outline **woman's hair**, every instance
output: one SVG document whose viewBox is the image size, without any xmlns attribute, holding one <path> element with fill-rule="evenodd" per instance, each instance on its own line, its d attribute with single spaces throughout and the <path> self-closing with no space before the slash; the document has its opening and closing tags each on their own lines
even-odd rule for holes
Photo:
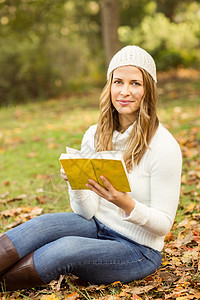
<svg viewBox="0 0 200 300">
<path fill-rule="evenodd" d="M 142 73 L 144 89 L 144 94 L 138 112 L 138 116 L 128 139 L 127 140 L 124 153 L 124 159 L 126 167 L 129 173 L 133 168 L 135 164 L 139 164 L 145 152 L 149 147 L 150 142 L 156 131 L 159 123 L 158 118 L 156 113 L 156 109 L 157 91 L 156 84 L 150 75 L 144 69 L 138 68 Z M 112 137 L 115 130 L 119 129 L 119 122 L 118 113 L 112 103 L 111 98 L 111 88 L 113 75 L 113 71 L 110 75 L 106 85 L 105 86 L 100 97 L 100 114 L 97 126 L 97 130 L 95 136 L 95 145 L 96 151 L 102 151 L 113 150 Z"/>
</svg>

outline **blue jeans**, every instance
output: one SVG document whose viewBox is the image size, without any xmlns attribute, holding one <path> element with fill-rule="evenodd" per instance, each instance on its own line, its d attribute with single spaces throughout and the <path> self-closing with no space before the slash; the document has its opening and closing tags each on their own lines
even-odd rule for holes
<svg viewBox="0 0 200 300">
<path fill-rule="evenodd" d="M 66 274 L 71 273 L 91 283 L 98 284 L 102 283 L 107 284 L 115 281 L 128 282 L 133 280 L 142 278 L 156 271 L 161 264 L 161 256 L 160 252 L 148 247 L 139 244 L 122 236 L 116 232 L 108 228 L 94 218 L 89 221 L 74 213 L 55 213 L 51 214 L 44 214 L 6 232 L 7 235 L 11 240 L 21 258 L 35 250 L 33 258 L 35 269 L 42 279 L 47 283 L 56 278 L 61 274 Z"/>
</svg>

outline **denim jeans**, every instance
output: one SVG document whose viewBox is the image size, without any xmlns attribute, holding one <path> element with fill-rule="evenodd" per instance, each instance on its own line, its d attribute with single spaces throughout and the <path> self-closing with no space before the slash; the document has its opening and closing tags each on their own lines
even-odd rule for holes
<svg viewBox="0 0 200 300">
<path fill-rule="evenodd" d="M 47 283 L 56 278 L 61 274 L 66 274 L 71 273 L 91 283 L 98 284 L 102 283 L 107 284 L 115 281 L 128 282 L 133 280 L 142 278 L 154 272 L 161 265 L 161 256 L 160 252 L 148 247 L 139 244 L 122 236 L 116 232 L 108 228 L 94 218 L 89 221 L 74 213 L 55 213 L 51 214 L 45 214 L 35 218 L 6 232 L 7 235 L 11 240 L 21 258 L 35 250 L 33 258 L 35 269 L 42 279 Z"/>
</svg>

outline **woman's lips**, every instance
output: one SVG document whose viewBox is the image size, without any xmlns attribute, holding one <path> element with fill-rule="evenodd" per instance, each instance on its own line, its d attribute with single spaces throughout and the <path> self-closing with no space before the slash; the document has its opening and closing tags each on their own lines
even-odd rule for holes
<svg viewBox="0 0 200 300">
<path fill-rule="evenodd" d="M 118 102 L 120 105 L 124 105 L 125 106 L 130 104 L 131 103 L 133 102 L 129 100 L 118 100 Z"/>
</svg>

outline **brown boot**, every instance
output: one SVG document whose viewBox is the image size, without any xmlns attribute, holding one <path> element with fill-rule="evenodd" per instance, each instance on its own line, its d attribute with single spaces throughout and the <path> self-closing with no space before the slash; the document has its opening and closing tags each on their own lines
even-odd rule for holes
<svg viewBox="0 0 200 300">
<path fill-rule="evenodd" d="M 5 291 L 11 291 L 26 288 L 30 288 L 39 286 L 44 285 L 48 284 L 47 283 L 43 281 L 37 273 L 34 267 L 33 262 L 33 253 L 30 253 L 19 261 L 16 265 L 12 268 L 0 278 L 0 281 L 3 286 L 2 289 Z"/>
<path fill-rule="evenodd" d="M 16 263 L 20 260 L 19 256 L 14 246 L 11 241 L 7 236 L 6 234 L 2 234 L 4 235 L 0 236 L 0 276 L 1 276 L 7 271 Z"/>
</svg>

